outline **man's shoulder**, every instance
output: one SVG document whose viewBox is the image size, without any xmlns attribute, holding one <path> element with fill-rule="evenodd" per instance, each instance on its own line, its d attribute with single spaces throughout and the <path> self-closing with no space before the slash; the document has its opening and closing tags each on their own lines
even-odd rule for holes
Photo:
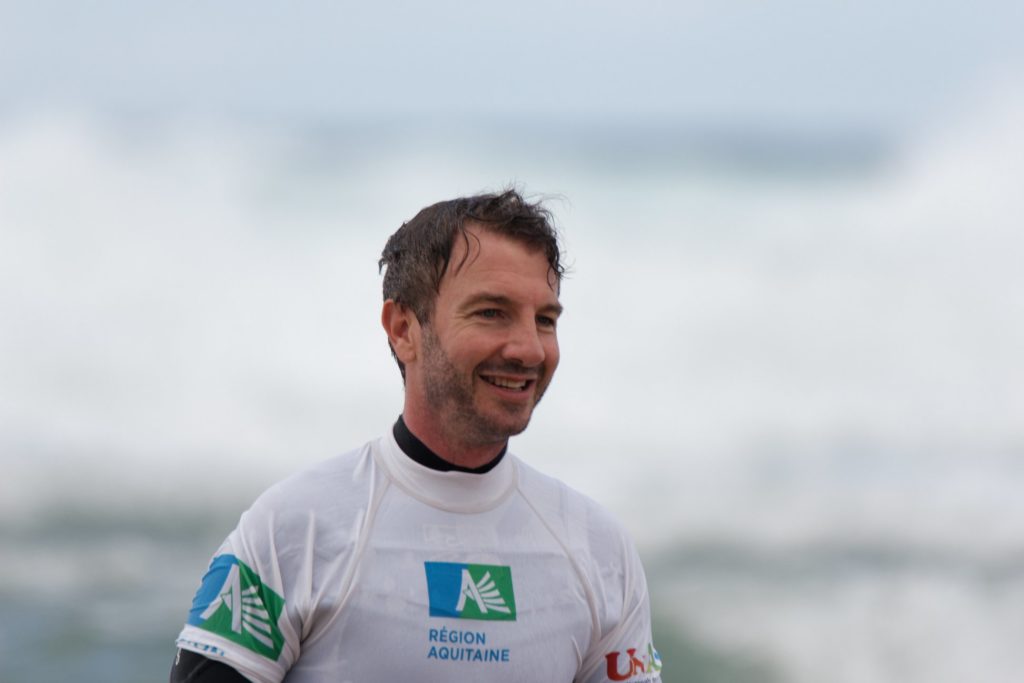
<svg viewBox="0 0 1024 683">
<path fill-rule="evenodd" d="M 335 510 L 340 502 L 345 501 L 355 504 L 364 500 L 373 481 L 374 453 L 375 441 L 370 441 L 355 449 L 306 466 L 300 469 L 269 487 L 257 498 L 249 512 L 268 512 L 302 514 L 310 512 Z"/>
<path fill-rule="evenodd" d="M 551 526 L 563 529 L 573 536 L 605 536 L 609 534 L 626 540 L 628 535 L 620 520 L 601 503 L 562 480 L 543 472 L 516 458 L 519 475 L 519 491 L 541 517 Z"/>
</svg>

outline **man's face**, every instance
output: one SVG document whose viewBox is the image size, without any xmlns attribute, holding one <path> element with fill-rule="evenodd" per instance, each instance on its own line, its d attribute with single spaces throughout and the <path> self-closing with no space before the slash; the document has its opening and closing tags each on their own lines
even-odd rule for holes
<svg viewBox="0 0 1024 683">
<path fill-rule="evenodd" d="M 464 240 L 456 240 L 449 268 L 441 283 L 429 324 L 424 325 L 418 360 L 411 368 L 427 411 L 438 428 L 452 442 L 474 447 L 503 442 L 510 436 L 524 431 L 560 360 L 555 326 L 560 310 L 554 277 L 543 253 L 487 230 L 469 227 L 468 248 Z"/>
</svg>

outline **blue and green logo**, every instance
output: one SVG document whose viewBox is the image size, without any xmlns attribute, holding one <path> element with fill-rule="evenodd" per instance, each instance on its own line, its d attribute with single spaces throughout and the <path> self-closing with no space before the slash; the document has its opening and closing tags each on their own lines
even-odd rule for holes
<svg viewBox="0 0 1024 683">
<path fill-rule="evenodd" d="M 284 637 L 277 623 L 286 601 L 281 596 L 266 586 L 252 569 L 233 555 L 225 554 L 214 558 L 194 599 L 187 623 L 226 638 L 270 659 L 277 659 L 283 647 Z"/>
<path fill-rule="evenodd" d="M 439 562 L 425 562 L 431 616 L 481 620 L 516 620 L 516 606 L 510 567 L 491 565 Z"/>
</svg>

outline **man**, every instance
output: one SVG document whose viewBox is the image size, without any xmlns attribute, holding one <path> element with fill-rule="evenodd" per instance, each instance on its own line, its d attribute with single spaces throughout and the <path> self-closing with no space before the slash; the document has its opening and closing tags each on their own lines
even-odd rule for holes
<svg viewBox="0 0 1024 683">
<path fill-rule="evenodd" d="M 389 681 L 510 681 L 525 682 L 660 681 L 661 662 L 652 643 L 646 582 L 637 554 L 621 527 L 593 502 L 507 453 L 508 437 L 524 431 L 560 360 L 556 329 L 562 268 L 558 242 L 546 210 L 509 191 L 441 202 L 423 210 L 389 239 L 379 264 L 385 271 L 382 322 L 405 385 L 404 409 L 390 434 L 294 476 L 263 493 L 216 553 L 180 637 L 171 682 L 209 683 L 240 681 L 307 683 Z"/>
</svg>

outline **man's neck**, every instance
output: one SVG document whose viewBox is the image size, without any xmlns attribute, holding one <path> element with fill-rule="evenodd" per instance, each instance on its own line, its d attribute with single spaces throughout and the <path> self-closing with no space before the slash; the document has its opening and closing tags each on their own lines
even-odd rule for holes
<svg viewBox="0 0 1024 683">
<path fill-rule="evenodd" d="M 492 460 L 480 467 L 470 468 L 459 466 L 447 461 L 425 445 L 417 436 L 410 431 L 401 415 L 393 426 L 393 434 L 401 450 L 410 458 L 423 466 L 439 471 L 459 471 L 480 474 L 488 472 L 500 462 L 505 453 L 504 449 Z"/>
<path fill-rule="evenodd" d="M 429 421 L 421 419 L 413 412 L 407 409 L 400 418 L 408 430 L 415 438 L 440 459 L 454 466 L 452 469 L 467 471 L 477 471 L 495 461 L 507 450 L 507 441 L 475 446 L 457 443 L 454 439 L 448 438 L 438 429 L 431 429 Z"/>
</svg>

